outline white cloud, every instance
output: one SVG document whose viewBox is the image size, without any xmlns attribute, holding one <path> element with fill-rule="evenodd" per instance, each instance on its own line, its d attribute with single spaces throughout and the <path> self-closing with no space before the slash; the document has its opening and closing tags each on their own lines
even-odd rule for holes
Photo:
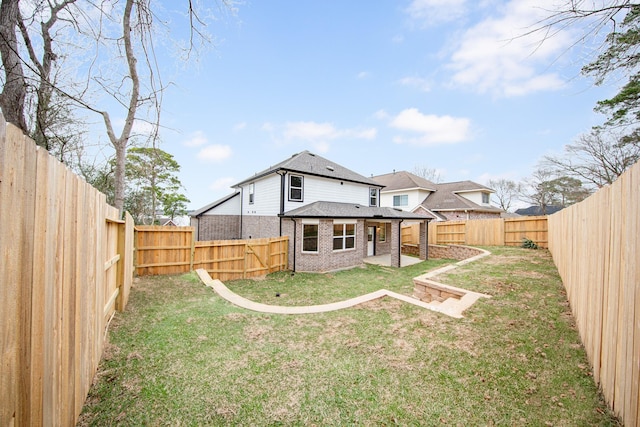
<svg viewBox="0 0 640 427">
<path fill-rule="evenodd" d="M 390 126 L 396 129 L 409 133 L 418 135 L 409 137 L 403 136 L 396 136 L 393 140 L 397 143 L 408 143 L 418 145 L 432 145 L 446 143 L 456 143 L 461 142 L 470 138 L 470 120 L 466 118 L 448 116 L 426 115 L 414 108 L 410 108 L 402 111 L 390 121 Z"/>
<path fill-rule="evenodd" d="M 272 132 L 275 130 L 275 126 L 271 123 L 270 122 L 266 122 L 262 125 L 261 129 L 264 131 L 268 132 Z"/>
<path fill-rule="evenodd" d="M 231 185 L 235 184 L 237 181 L 235 178 L 231 177 L 223 177 L 217 179 L 212 183 L 210 184 L 209 189 L 216 191 L 221 190 L 225 190 L 230 189 Z"/>
<path fill-rule="evenodd" d="M 413 76 L 414 77 L 405 77 L 399 80 L 398 79 L 398 83 L 404 86 L 412 87 L 424 92 L 429 92 L 431 89 L 431 84 L 427 79 Z"/>
<path fill-rule="evenodd" d="M 246 122 L 239 122 L 234 125 L 233 128 L 234 131 L 238 131 L 242 130 L 246 128 L 247 124 Z"/>
<path fill-rule="evenodd" d="M 188 139 L 185 140 L 181 143 L 185 146 L 190 147 L 196 147 L 201 146 L 207 143 L 209 141 L 203 131 L 195 131 L 189 135 Z"/>
<path fill-rule="evenodd" d="M 219 162 L 224 160 L 230 157 L 232 153 L 231 147 L 227 145 L 214 144 L 207 146 L 200 150 L 197 156 L 200 160 L 211 162 Z"/>
<path fill-rule="evenodd" d="M 311 122 L 287 122 L 284 127 L 283 138 L 288 141 L 300 140 L 326 144 L 330 141 L 347 138 L 373 140 L 377 135 L 377 128 L 362 128 L 340 129 L 336 128 L 333 124 L 325 122 L 321 123 L 309 121 Z M 324 150 L 328 149 L 328 145 L 323 145 Z"/>
<path fill-rule="evenodd" d="M 289 122 L 285 124 L 284 136 L 286 140 L 298 139 L 305 140 L 328 139 L 333 139 L 337 136 L 338 132 L 332 124 L 328 123 L 304 122 Z"/>
<path fill-rule="evenodd" d="M 448 66 L 453 72 L 450 83 L 454 86 L 467 88 L 479 93 L 490 93 L 496 96 L 520 96 L 535 92 L 561 89 L 565 82 L 557 73 L 546 70 L 570 45 L 572 38 L 566 30 L 562 30 L 542 42 L 544 35 L 540 33 L 525 34 L 533 29 L 538 22 L 548 15 L 542 0 L 512 0 L 506 4 L 500 16 L 488 18 L 467 30 L 456 44 L 457 48 L 451 56 Z"/>
<path fill-rule="evenodd" d="M 356 77 L 358 78 L 356 79 L 365 79 L 371 76 L 370 72 L 366 71 L 362 71 L 358 73 Z"/>
<path fill-rule="evenodd" d="M 390 116 L 389 115 L 385 110 L 381 109 L 380 109 L 373 114 L 373 117 L 379 120 L 385 120 L 389 119 Z"/>
<path fill-rule="evenodd" d="M 466 0 L 413 0 L 405 10 L 412 20 L 416 21 L 423 26 L 431 26 L 456 20 L 466 13 Z"/>
</svg>

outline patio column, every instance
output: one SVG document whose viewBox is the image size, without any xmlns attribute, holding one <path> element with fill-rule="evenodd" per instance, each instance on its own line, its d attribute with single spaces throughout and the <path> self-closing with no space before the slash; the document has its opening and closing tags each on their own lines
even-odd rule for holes
<svg viewBox="0 0 640 427">
<path fill-rule="evenodd" d="M 391 232 L 390 263 L 391 267 L 401 267 L 401 221 L 397 220 L 393 220 L 391 224 Z"/>
<path fill-rule="evenodd" d="M 428 221 L 425 220 L 420 223 L 419 236 L 419 259 L 424 260 L 428 260 Z"/>
</svg>

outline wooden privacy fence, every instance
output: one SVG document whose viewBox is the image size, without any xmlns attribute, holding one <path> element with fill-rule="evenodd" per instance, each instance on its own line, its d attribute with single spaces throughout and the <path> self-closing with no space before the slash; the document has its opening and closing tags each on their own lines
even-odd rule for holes
<svg viewBox="0 0 640 427">
<path fill-rule="evenodd" d="M 187 272 L 200 268 L 206 269 L 212 277 L 223 281 L 263 276 L 270 273 L 288 269 L 288 237 L 242 240 L 194 241 L 194 227 L 136 226 L 136 271 L 137 275 L 174 274 Z"/>
<path fill-rule="evenodd" d="M 80 413 L 100 360 L 107 326 L 114 309 L 123 309 L 127 301 L 133 273 L 133 220 L 128 214 L 124 222 L 118 219 L 118 211 L 107 204 L 105 197 L 28 139 L 14 126 L 6 123 L 0 114 L 0 407 L 0 426 L 74 425 Z"/>
<path fill-rule="evenodd" d="M 605 398 L 626 425 L 640 427 L 640 275 L 640 163 L 637 163 L 613 184 L 600 190 L 582 202 L 549 216 L 549 248 L 564 284 L 580 335 L 593 368 L 595 382 L 600 384 Z"/>
<path fill-rule="evenodd" d="M 483 219 L 460 221 L 430 222 L 428 230 L 428 244 L 435 244 L 446 245 L 450 244 L 461 245 L 502 246 L 521 246 L 524 238 L 530 239 L 543 248 L 547 247 L 548 235 L 547 216 L 537 216 L 533 217 Z M 413 224 L 402 228 L 402 243 L 407 244 L 418 244 L 419 224 Z"/>
</svg>

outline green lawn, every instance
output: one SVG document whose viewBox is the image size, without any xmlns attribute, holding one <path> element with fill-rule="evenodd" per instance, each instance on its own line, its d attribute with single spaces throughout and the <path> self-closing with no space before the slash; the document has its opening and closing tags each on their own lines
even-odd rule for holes
<svg viewBox="0 0 640 427">
<path fill-rule="evenodd" d="M 267 315 L 233 307 L 199 282 L 195 275 L 145 277 L 136 282 L 126 312 L 117 314 L 112 323 L 104 358 L 80 419 L 80 425 L 542 425 L 567 426 L 619 425 L 607 409 L 594 383 L 557 273 L 548 252 L 511 248 L 488 248 L 495 254 L 437 278 L 441 282 L 493 295 L 492 299 L 481 299 L 458 320 L 389 298 L 335 312 L 310 315 Z M 441 265 L 443 261 L 430 261 L 401 269 L 370 266 L 324 275 L 279 273 L 258 281 L 239 281 L 226 283 L 232 291 L 262 303 L 284 305 L 320 304 L 345 299 L 383 288 L 411 295 L 411 278 Z"/>
</svg>

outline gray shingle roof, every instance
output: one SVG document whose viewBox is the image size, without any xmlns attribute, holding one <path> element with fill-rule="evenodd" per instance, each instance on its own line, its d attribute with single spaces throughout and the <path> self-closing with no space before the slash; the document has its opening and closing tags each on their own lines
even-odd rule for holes
<svg viewBox="0 0 640 427">
<path fill-rule="evenodd" d="M 400 171 L 374 177 L 373 179 L 384 186 L 384 191 L 390 191 L 406 189 L 419 188 L 431 191 L 436 191 L 436 184 L 426 179 L 405 171 Z"/>
<path fill-rule="evenodd" d="M 237 187 L 255 180 L 262 177 L 281 171 L 295 172 L 305 174 L 312 175 L 365 184 L 378 187 L 383 186 L 369 177 L 368 178 L 329 160 L 305 150 L 305 151 L 295 154 L 289 158 L 242 181 L 232 187 Z"/>
<path fill-rule="evenodd" d="M 369 219 L 391 219 L 424 220 L 434 219 L 432 217 L 421 214 L 404 211 L 392 208 L 378 207 L 369 207 L 358 204 L 318 201 L 287 212 L 282 216 L 293 218 L 346 218 Z"/>
<path fill-rule="evenodd" d="M 425 209 L 431 211 L 437 215 L 437 211 L 442 210 L 450 211 L 457 210 L 472 210 L 486 212 L 502 212 L 501 209 L 491 206 L 485 206 L 479 205 L 459 195 L 461 193 L 478 191 L 491 192 L 495 192 L 490 188 L 469 180 L 463 181 L 444 183 L 435 183 L 405 171 L 400 171 L 389 174 L 374 177 L 375 180 L 381 184 L 385 185 L 383 191 L 408 190 L 419 188 L 424 190 L 431 191 L 430 195 L 419 205 Z"/>
</svg>

